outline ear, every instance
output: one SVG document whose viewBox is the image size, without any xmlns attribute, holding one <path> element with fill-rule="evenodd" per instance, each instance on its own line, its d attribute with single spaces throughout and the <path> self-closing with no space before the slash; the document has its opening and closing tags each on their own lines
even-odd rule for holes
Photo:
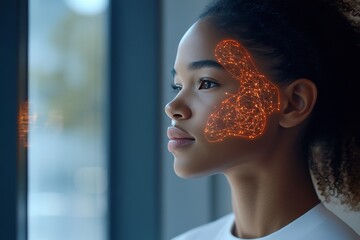
<svg viewBox="0 0 360 240">
<path fill-rule="evenodd" d="M 287 128 L 295 127 L 301 123 L 309 117 L 313 109 L 316 102 L 317 96 L 317 89 L 315 84 L 311 81 L 307 79 L 297 79 L 286 86 L 282 89 L 283 94 L 281 102 L 281 117 L 279 123 L 282 127 Z"/>
</svg>

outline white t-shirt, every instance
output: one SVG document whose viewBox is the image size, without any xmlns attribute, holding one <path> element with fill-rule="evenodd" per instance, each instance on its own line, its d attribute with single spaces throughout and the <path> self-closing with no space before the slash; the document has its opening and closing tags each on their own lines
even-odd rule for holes
<svg viewBox="0 0 360 240">
<path fill-rule="evenodd" d="M 253 239 L 254 240 L 360 240 L 360 236 L 356 234 L 353 230 L 334 214 L 330 211 L 321 203 L 284 227 L 264 237 Z M 240 240 L 243 238 L 238 238 L 232 235 L 232 229 L 234 225 L 234 214 L 231 213 L 215 221 L 193 229 L 173 239 L 174 240 Z"/>
</svg>

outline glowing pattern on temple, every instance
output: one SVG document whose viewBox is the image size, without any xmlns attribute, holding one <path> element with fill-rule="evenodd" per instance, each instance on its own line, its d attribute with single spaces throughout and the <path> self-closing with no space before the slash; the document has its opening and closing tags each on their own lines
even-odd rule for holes
<svg viewBox="0 0 360 240">
<path fill-rule="evenodd" d="M 223 40 L 217 46 L 215 50 L 215 55 L 218 62 L 235 78 L 240 81 L 240 88 L 236 94 L 227 94 L 229 97 L 223 101 L 218 109 L 214 113 L 210 115 L 205 128 L 205 135 L 209 142 L 213 142 L 220 141 L 229 136 L 242 137 L 252 139 L 262 134 L 266 125 L 267 115 L 280 109 L 280 102 L 278 88 L 262 75 L 256 68 L 250 56 L 242 46 L 236 40 Z"/>
</svg>

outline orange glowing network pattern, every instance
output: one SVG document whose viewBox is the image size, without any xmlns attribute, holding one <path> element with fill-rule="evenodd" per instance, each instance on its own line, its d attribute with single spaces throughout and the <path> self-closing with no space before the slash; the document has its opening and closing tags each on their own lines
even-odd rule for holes
<svg viewBox="0 0 360 240">
<path fill-rule="evenodd" d="M 227 94 L 230 96 L 222 102 L 220 106 L 209 118 L 205 128 L 205 136 L 211 142 L 220 141 L 229 136 L 242 137 L 252 139 L 262 134 L 266 125 L 266 116 L 279 109 L 280 105 L 279 95 L 277 87 L 268 80 L 257 70 L 250 56 L 242 46 L 236 40 L 224 40 L 219 43 L 215 50 L 215 55 L 218 62 L 236 79 L 240 81 L 240 88 L 236 94 Z"/>
</svg>

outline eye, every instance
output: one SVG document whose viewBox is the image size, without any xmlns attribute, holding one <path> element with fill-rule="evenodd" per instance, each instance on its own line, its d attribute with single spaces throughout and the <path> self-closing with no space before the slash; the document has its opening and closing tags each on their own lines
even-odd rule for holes
<svg viewBox="0 0 360 240">
<path fill-rule="evenodd" d="M 200 89 L 208 89 L 213 88 L 219 86 L 219 84 L 217 82 L 205 79 L 201 79 L 200 82 L 199 90 Z"/>
<path fill-rule="evenodd" d="M 177 84 L 171 84 L 171 86 L 173 90 L 173 91 L 177 93 L 181 91 L 182 87 L 181 85 Z"/>
</svg>

